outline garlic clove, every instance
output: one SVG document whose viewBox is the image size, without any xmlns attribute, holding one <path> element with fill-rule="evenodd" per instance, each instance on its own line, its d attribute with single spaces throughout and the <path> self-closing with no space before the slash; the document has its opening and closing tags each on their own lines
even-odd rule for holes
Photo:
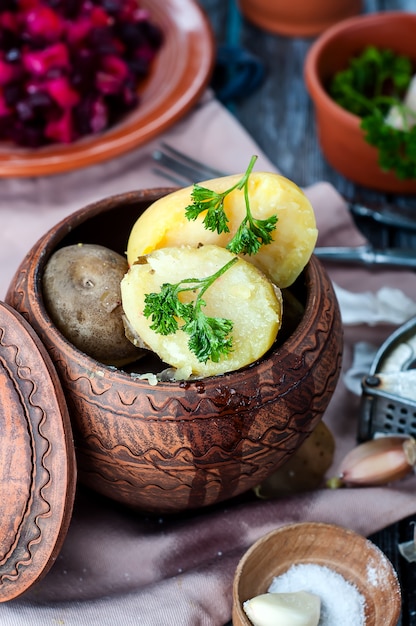
<svg viewBox="0 0 416 626">
<path fill-rule="evenodd" d="M 318 626 L 320 615 L 320 607 L 321 603 L 320 599 L 317 595 L 302 591 L 289 593 L 268 593 L 257 596 L 243 603 L 243 608 L 247 616 L 250 620 L 253 626 Z"/>
<path fill-rule="evenodd" d="M 404 100 L 404 105 L 408 108 L 410 117 L 411 117 L 409 127 L 410 128 L 416 124 L 416 115 L 415 117 L 416 109 L 416 75 L 414 75 L 411 80 L 406 94 Z"/>
<path fill-rule="evenodd" d="M 375 486 L 387 484 L 405 477 L 413 471 L 416 461 L 416 440 L 411 437 L 393 436 L 383 436 L 358 445 L 346 455 L 341 464 L 338 480 L 341 485 L 356 486 Z M 338 486 L 334 480 L 332 485 Z"/>
<path fill-rule="evenodd" d="M 386 124 L 398 130 L 409 130 L 416 125 L 416 75 L 414 75 L 411 80 L 404 98 L 402 105 L 395 105 L 391 107 L 385 119 Z"/>
</svg>

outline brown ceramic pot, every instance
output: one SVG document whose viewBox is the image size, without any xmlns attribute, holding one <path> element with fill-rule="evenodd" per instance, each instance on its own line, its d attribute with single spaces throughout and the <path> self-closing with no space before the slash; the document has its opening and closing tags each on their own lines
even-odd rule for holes
<svg viewBox="0 0 416 626">
<path fill-rule="evenodd" d="M 383 172 L 378 164 L 378 151 L 365 141 L 363 132 L 360 127 L 360 118 L 350 113 L 335 103 L 328 94 L 327 89 L 328 82 L 336 72 L 347 67 L 351 57 L 358 54 L 368 45 L 387 48 L 416 60 L 416 51 L 414 43 L 416 28 L 416 14 L 401 12 L 385 12 L 365 15 L 349 19 L 334 26 L 321 35 L 311 47 L 306 58 L 304 72 L 306 85 L 315 107 L 318 137 L 323 153 L 330 165 L 347 178 L 358 184 L 384 192 L 401 193 L 416 193 L 416 179 L 401 180 L 392 172 Z"/>
<path fill-rule="evenodd" d="M 302 564 L 313 564 L 326 567 L 337 573 L 354 586 L 365 599 L 365 626 L 396 626 L 400 615 L 401 607 L 401 590 L 396 573 L 392 565 L 379 548 L 370 541 L 348 529 L 331 524 L 309 522 L 291 524 L 272 531 L 257 541 L 243 556 L 236 569 L 233 586 L 233 626 L 252 626 L 243 609 L 243 602 L 261 594 L 266 593 L 274 577 L 280 576 L 293 565 Z M 375 584 L 375 575 L 381 583 Z"/>
<path fill-rule="evenodd" d="M 338 21 L 360 13 L 362 6 L 362 0 L 281 0 L 238 0 L 241 11 L 245 17 L 258 26 L 271 32 L 291 36 L 311 36 L 316 35 Z"/>
<path fill-rule="evenodd" d="M 7 295 L 7 302 L 25 317 L 41 339 L 57 370 L 64 390 L 72 424 L 79 476 L 81 481 L 102 494 L 133 507 L 153 512 L 174 512 L 206 506 L 228 499 L 254 487 L 291 456 L 321 419 L 335 388 L 340 370 L 342 346 L 342 329 L 339 311 L 331 282 L 319 262 L 313 257 L 294 287 L 296 293 L 305 306 L 305 311 L 297 327 L 258 362 L 237 372 L 190 382 L 161 382 L 154 386 L 123 371 L 103 365 L 81 352 L 66 340 L 53 324 L 45 309 L 42 296 L 41 279 L 45 265 L 54 250 L 67 244 L 79 242 L 99 243 L 124 254 L 130 229 L 140 213 L 152 202 L 169 191 L 159 189 L 129 193 L 102 200 L 75 213 L 48 231 L 31 250 L 14 277 Z"/>
</svg>

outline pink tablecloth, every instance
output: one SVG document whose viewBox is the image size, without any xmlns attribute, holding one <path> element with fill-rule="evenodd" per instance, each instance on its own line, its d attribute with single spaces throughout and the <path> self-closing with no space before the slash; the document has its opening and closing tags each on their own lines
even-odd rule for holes
<svg viewBox="0 0 416 626">
<path fill-rule="evenodd" d="M 143 513 L 133 512 L 80 489 L 66 540 L 58 560 L 43 580 L 21 597 L 0 606 L 0 626 L 57 626 L 113 626 L 117 624 L 152 626 L 223 626 L 231 617 L 231 585 L 236 564 L 248 546 L 263 534 L 280 525 L 291 521 L 308 520 L 339 523 L 366 535 L 416 511 L 416 478 L 412 476 L 388 487 L 318 491 L 281 500 L 260 501 L 251 496 L 184 516 L 154 518 Z M 69 213 L 89 202 L 116 193 L 144 187 L 166 186 L 166 181 L 154 174 L 150 155 L 160 139 L 120 158 L 88 169 L 52 177 L 0 180 L 0 260 L 1 272 L 0 295 L 4 295 L 11 277 L 29 247 L 49 227 Z M 260 154 L 256 169 L 274 169 L 240 125 L 208 92 L 198 107 L 163 136 L 163 140 L 209 162 L 216 167 L 233 172 L 244 171 L 252 153 Z M 307 191 L 315 210 L 320 231 L 320 244 L 356 244 L 363 240 L 351 222 L 342 198 L 327 183 L 319 183 Z M 337 446 L 332 474 L 347 450 L 354 446 L 360 398 L 349 391 L 341 379 L 324 419 L 335 435 Z M 402 271 L 387 271 L 328 267 L 331 276 L 338 285 L 353 292 L 376 291 L 383 286 L 400 287 L 410 298 L 416 295 L 415 275 Z M 354 345 L 363 338 L 378 347 L 393 329 L 390 324 L 371 326 L 363 324 L 345 328 L 344 372 L 350 367 Z"/>
</svg>

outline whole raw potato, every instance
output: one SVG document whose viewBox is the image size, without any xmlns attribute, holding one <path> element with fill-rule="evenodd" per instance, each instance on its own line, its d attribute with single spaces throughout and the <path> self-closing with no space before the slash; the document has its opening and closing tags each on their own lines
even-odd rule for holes
<svg viewBox="0 0 416 626">
<path fill-rule="evenodd" d="M 50 316 L 63 335 L 78 348 L 90 356 L 105 364 L 120 366 L 133 361 L 140 357 L 142 352 L 129 341 L 125 335 L 121 302 L 120 282 L 128 268 L 126 259 L 119 254 L 103 246 L 92 244 L 77 244 L 64 247 L 56 251 L 47 263 L 43 277 L 43 295 L 46 307 Z"/>
<path fill-rule="evenodd" d="M 248 188 L 251 211 L 255 219 L 265 219 L 276 214 L 278 219 L 276 229 L 272 234 L 273 240 L 270 244 L 262 246 L 257 254 L 246 258 L 265 273 L 280 288 L 288 287 L 295 281 L 306 265 L 313 251 L 317 238 L 317 228 L 313 209 L 308 199 L 299 187 L 283 176 L 265 172 L 254 172 L 249 175 Z M 235 190 L 225 197 L 224 209 L 229 219 L 230 232 L 218 234 L 206 229 L 203 222 L 206 212 L 201 213 L 195 221 L 189 221 L 185 214 L 185 208 L 192 203 L 191 193 L 194 187 L 190 186 L 173 192 L 157 200 L 139 217 L 132 230 L 128 241 L 127 254 L 128 264 L 132 265 L 138 257 L 161 248 L 188 245 L 212 244 L 225 247 L 237 230 L 246 213 L 244 194 L 243 190 Z M 242 180 L 242 173 L 198 183 L 220 194 Z"/>
</svg>

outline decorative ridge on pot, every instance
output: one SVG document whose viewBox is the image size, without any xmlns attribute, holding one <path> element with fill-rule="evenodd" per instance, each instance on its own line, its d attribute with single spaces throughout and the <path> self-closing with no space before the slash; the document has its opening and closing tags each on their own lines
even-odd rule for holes
<svg viewBox="0 0 416 626">
<path fill-rule="evenodd" d="M 304 76 L 306 87 L 314 104 L 318 138 L 323 154 L 330 165 L 347 178 L 357 184 L 380 191 L 404 194 L 416 194 L 416 179 L 400 180 L 393 171 L 385 172 L 379 166 L 377 149 L 365 141 L 360 118 L 344 109 L 333 100 L 327 90 L 327 83 L 336 72 L 347 67 L 349 60 L 361 52 L 366 46 L 371 45 L 385 49 L 391 49 L 395 52 L 410 57 L 416 62 L 416 52 L 414 46 L 414 35 L 416 28 L 416 14 L 399 11 L 389 11 L 361 15 L 347 19 L 333 26 L 323 33 L 311 46 L 307 54 L 304 67 Z"/>
</svg>

